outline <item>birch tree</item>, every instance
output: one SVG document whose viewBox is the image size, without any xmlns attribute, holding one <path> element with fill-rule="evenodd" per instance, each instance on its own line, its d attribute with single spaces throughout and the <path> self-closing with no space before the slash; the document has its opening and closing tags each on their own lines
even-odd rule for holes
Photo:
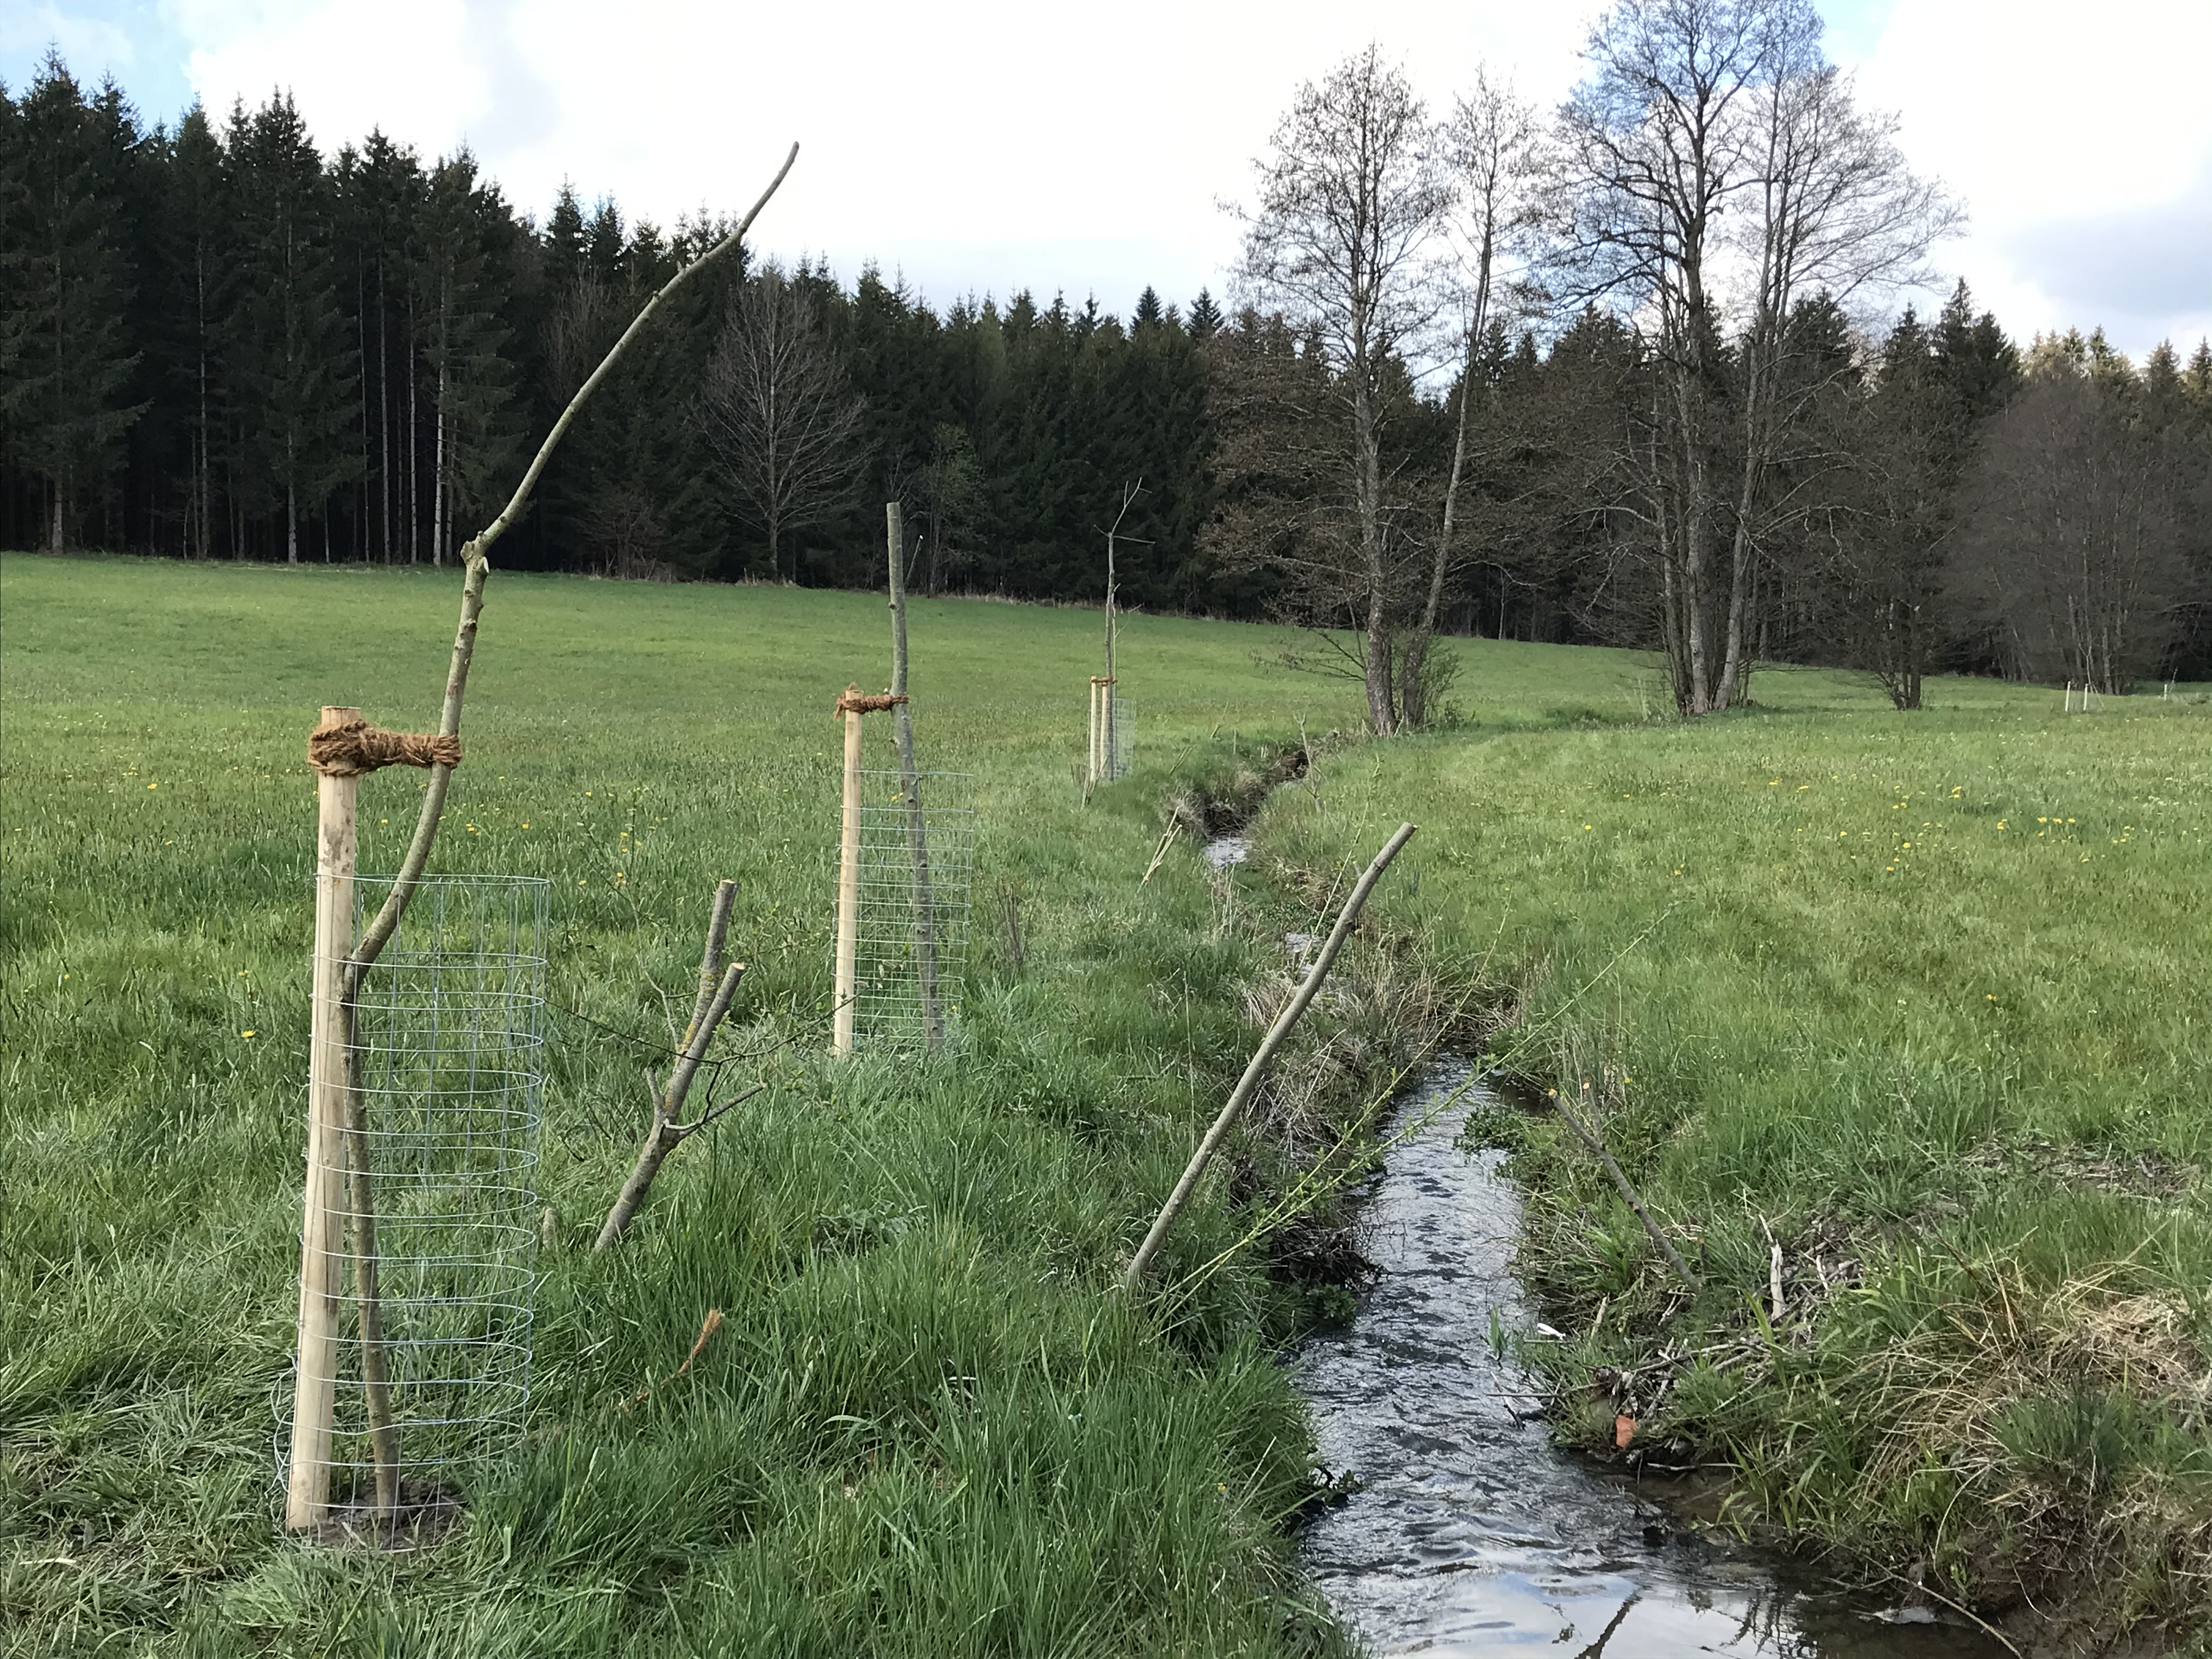
<svg viewBox="0 0 2212 1659">
<path fill-rule="evenodd" d="M 1259 163 L 1255 204 L 1247 216 L 1238 276 L 1255 301 L 1317 343 L 1327 367 L 1337 503 L 1349 520 L 1340 543 L 1351 556 L 1346 581 L 1371 729 L 1387 736 L 1401 723 L 1391 645 L 1405 614 L 1410 558 L 1419 545 L 1394 519 L 1384 451 L 1394 379 L 1403 380 L 1405 355 L 1424 349 L 1442 303 L 1436 279 L 1450 191 L 1423 105 L 1403 73 L 1371 46 L 1300 90 Z"/>
<path fill-rule="evenodd" d="M 733 293 L 725 327 L 704 374 L 699 401 L 700 419 L 725 465 L 744 511 L 768 538 L 772 571 L 781 575 L 784 537 L 823 520 L 845 504 L 867 460 L 861 441 L 866 405 L 849 388 L 844 368 L 825 338 L 810 296 L 772 263 Z"/>
<path fill-rule="evenodd" d="M 1417 728 L 1429 719 L 1427 657 L 1457 554 L 1462 487 L 1470 481 L 1472 408 L 1488 386 L 1482 369 L 1510 278 L 1504 268 L 1534 222 L 1540 128 L 1534 107 L 1479 67 L 1473 91 L 1459 96 L 1443 134 L 1444 155 L 1456 192 L 1455 228 L 1463 247 L 1458 276 L 1460 360 L 1451 460 L 1421 609 L 1401 645 L 1398 666 L 1401 721 Z"/>
</svg>

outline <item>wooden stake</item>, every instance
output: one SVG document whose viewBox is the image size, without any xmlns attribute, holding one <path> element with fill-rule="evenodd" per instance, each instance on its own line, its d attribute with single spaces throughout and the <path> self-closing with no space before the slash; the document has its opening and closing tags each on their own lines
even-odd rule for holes
<svg viewBox="0 0 2212 1659">
<path fill-rule="evenodd" d="M 293 1429 L 287 1492 L 286 1526 L 295 1530 L 318 1528 L 327 1519 L 343 1256 L 344 1242 L 342 1197 L 348 1070 L 343 1007 L 347 963 L 352 952 L 358 778 L 319 776 L 314 954 L 313 963 L 309 1102 Z M 361 718 L 354 707 L 325 707 L 321 722 L 326 726 Z"/>
<path fill-rule="evenodd" d="M 1386 843 L 1360 878 L 1302 984 L 1273 1024 L 1224 1108 L 1206 1133 L 1132 1261 L 1122 1282 L 1123 1291 L 1133 1293 L 1140 1286 L 1150 1265 L 1218 1149 L 1244 1110 L 1274 1056 L 1318 992 L 1375 885 L 1401 849 L 1416 832 L 1415 825 L 1404 823 Z"/>
<path fill-rule="evenodd" d="M 832 1054 L 849 1056 L 854 1048 L 857 959 L 857 929 L 860 894 L 861 732 L 861 714 L 856 707 L 844 708 L 844 747 L 841 848 L 836 925 Z M 858 696 L 857 685 L 848 686 L 848 699 Z"/>
</svg>

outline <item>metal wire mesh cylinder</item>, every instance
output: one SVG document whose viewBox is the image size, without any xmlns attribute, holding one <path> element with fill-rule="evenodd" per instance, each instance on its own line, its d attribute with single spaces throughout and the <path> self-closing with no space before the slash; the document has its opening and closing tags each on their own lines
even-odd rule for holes
<svg viewBox="0 0 2212 1659">
<path fill-rule="evenodd" d="M 915 799 L 908 798 L 902 773 L 894 769 L 861 773 L 859 923 L 855 988 L 855 1047 L 919 1048 L 943 1036 L 957 1015 L 964 993 L 975 817 L 972 805 L 972 777 L 965 774 L 921 773 L 915 779 Z"/>
<path fill-rule="evenodd" d="M 340 1260 L 331 1264 L 346 1311 L 337 1358 L 328 1474 L 333 1528 L 391 1529 L 459 1503 L 468 1467 L 502 1454 L 520 1437 L 529 1392 L 543 1074 L 544 937 L 550 884 L 539 878 L 449 876 L 424 878 L 392 942 L 367 974 L 352 1013 L 346 1121 L 337 1152 L 343 1173 Z M 390 878 L 356 879 L 355 938 L 391 889 Z M 400 1491 L 397 1513 L 374 1510 L 379 1463 L 396 1462 Z M 288 1383 L 278 1424 L 279 1460 L 290 1439 L 291 1396 Z"/>
<path fill-rule="evenodd" d="M 1133 765 L 1135 707 L 1133 702 L 1117 693 L 1109 699 L 1109 717 L 1104 759 L 1104 781 L 1115 781 L 1128 775 Z"/>
</svg>

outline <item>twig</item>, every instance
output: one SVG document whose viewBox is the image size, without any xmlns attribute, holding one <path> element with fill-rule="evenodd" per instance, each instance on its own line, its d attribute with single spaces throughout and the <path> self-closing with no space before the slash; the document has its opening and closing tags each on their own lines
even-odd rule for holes
<svg viewBox="0 0 2212 1659">
<path fill-rule="evenodd" d="M 1402 823 L 1370 863 L 1349 897 L 1303 983 L 1274 1021 L 1224 1106 L 1207 1131 L 1131 1262 L 1121 1284 L 1124 1291 L 1133 1294 L 1212 1159 L 1250 1100 L 1278 1050 L 1315 998 L 1372 890 L 1395 857 L 1417 830 L 1413 823 Z"/>
<path fill-rule="evenodd" d="M 1152 876 L 1163 863 L 1171 843 L 1175 832 L 1175 826 L 1171 824 L 1164 833 L 1157 848 L 1140 880 L 1139 885 L 1147 884 Z"/>
<path fill-rule="evenodd" d="M 597 1249 L 606 1249 L 618 1241 L 641 1205 L 665 1159 L 676 1146 L 764 1088 L 764 1084 L 712 1108 L 688 1123 L 678 1115 L 714 1036 L 728 1012 L 746 967 L 741 963 L 723 963 L 721 958 L 736 884 L 725 880 L 719 884 L 701 964 L 699 1002 L 685 1034 L 684 1048 L 665 1084 L 654 1092 L 653 1115 L 637 1158 L 594 1243 Z"/>
<path fill-rule="evenodd" d="M 643 1403 L 651 1397 L 655 1387 L 665 1387 L 687 1373 L 711 1340 L 723 1328 L 723 1316 L 719 1309 L 710 1309 L 705 1317 L 697 1336 L 684 1362 L 658 1385 L 650 1384 L 628 1402 L 632 1407 Z"/>
<path fill-rule="evenodd" d="M 1559 1111 L 1593 1153 L 1599 1158 L 1616 1187 L 1638 1218 L 1646 1231 L 1685 1285 L 1694 1291 L 1702 1287 L 1699 1280 L 1651 1217 L 1643 1202 L 1595 1130 L 1594 1113 L 1587 1124 L 1569 1106 L 1565 1097 L 1554 1090 L 1550 1095 Z M 1591 1109 L 1591 1085 L 1587 1077 L 1582 1080 L 1581 1090 L 1586 1112 Z"/>
</svg>

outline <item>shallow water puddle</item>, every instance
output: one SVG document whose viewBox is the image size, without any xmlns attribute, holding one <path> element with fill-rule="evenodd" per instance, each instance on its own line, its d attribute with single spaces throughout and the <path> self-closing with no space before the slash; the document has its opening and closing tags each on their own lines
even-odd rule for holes
<svg viewBox="0 0 2212 1659">
<path fill-rule="evenodd" d="M 1355 1474 L 1362 1489 L 1309 1524 L 1301 1540 L 1305 1565 L 1337 1612 L 1376 1654 L 1500 1656 L 1549 1645 L 1576 1659 L 1665 1659 L 1706 1653 L 1796 1659 L 2000 1659 L 2005 1650 L 1978 1632 L 1924 1622 L 1926 1612 L 1888 1610 L 1821 1587 L 1771 1556 L 1676 1532 L 1666 1513 L 1554 1447 L 1519 1367 L 1494 1352 L 1492 1312 L 1506 1332 L 1534 1322 L 1510 1266 L 1521 1218 L 1518 1194 L 1496 1174 L 1502 1153 L 1465 1154 L 1455 1146 L 1469 1103 L 1437 1109 L 1468 1076 L 1460 1066 L 1438 1068 L 1399 1106 L 1400 1127 L 1435 1117 L 1392 1150 L 1366 1200 L 1367 1253 L 1382 1272 L 1350 1327 L 1310 1340 L 1294 1362 L 1313 1407 L 1322 1460 L 1333 1474 Z"/>
<path fill-rule="evenodd" d="M 1202 855 L 1208 865 L 1216 870 L 1246 862 L 1251 854 L 1251 843 L 1248 837 L 1231 835 L 1215 837 L 1204 842 L 1201 848 Z"/>
</svg>

